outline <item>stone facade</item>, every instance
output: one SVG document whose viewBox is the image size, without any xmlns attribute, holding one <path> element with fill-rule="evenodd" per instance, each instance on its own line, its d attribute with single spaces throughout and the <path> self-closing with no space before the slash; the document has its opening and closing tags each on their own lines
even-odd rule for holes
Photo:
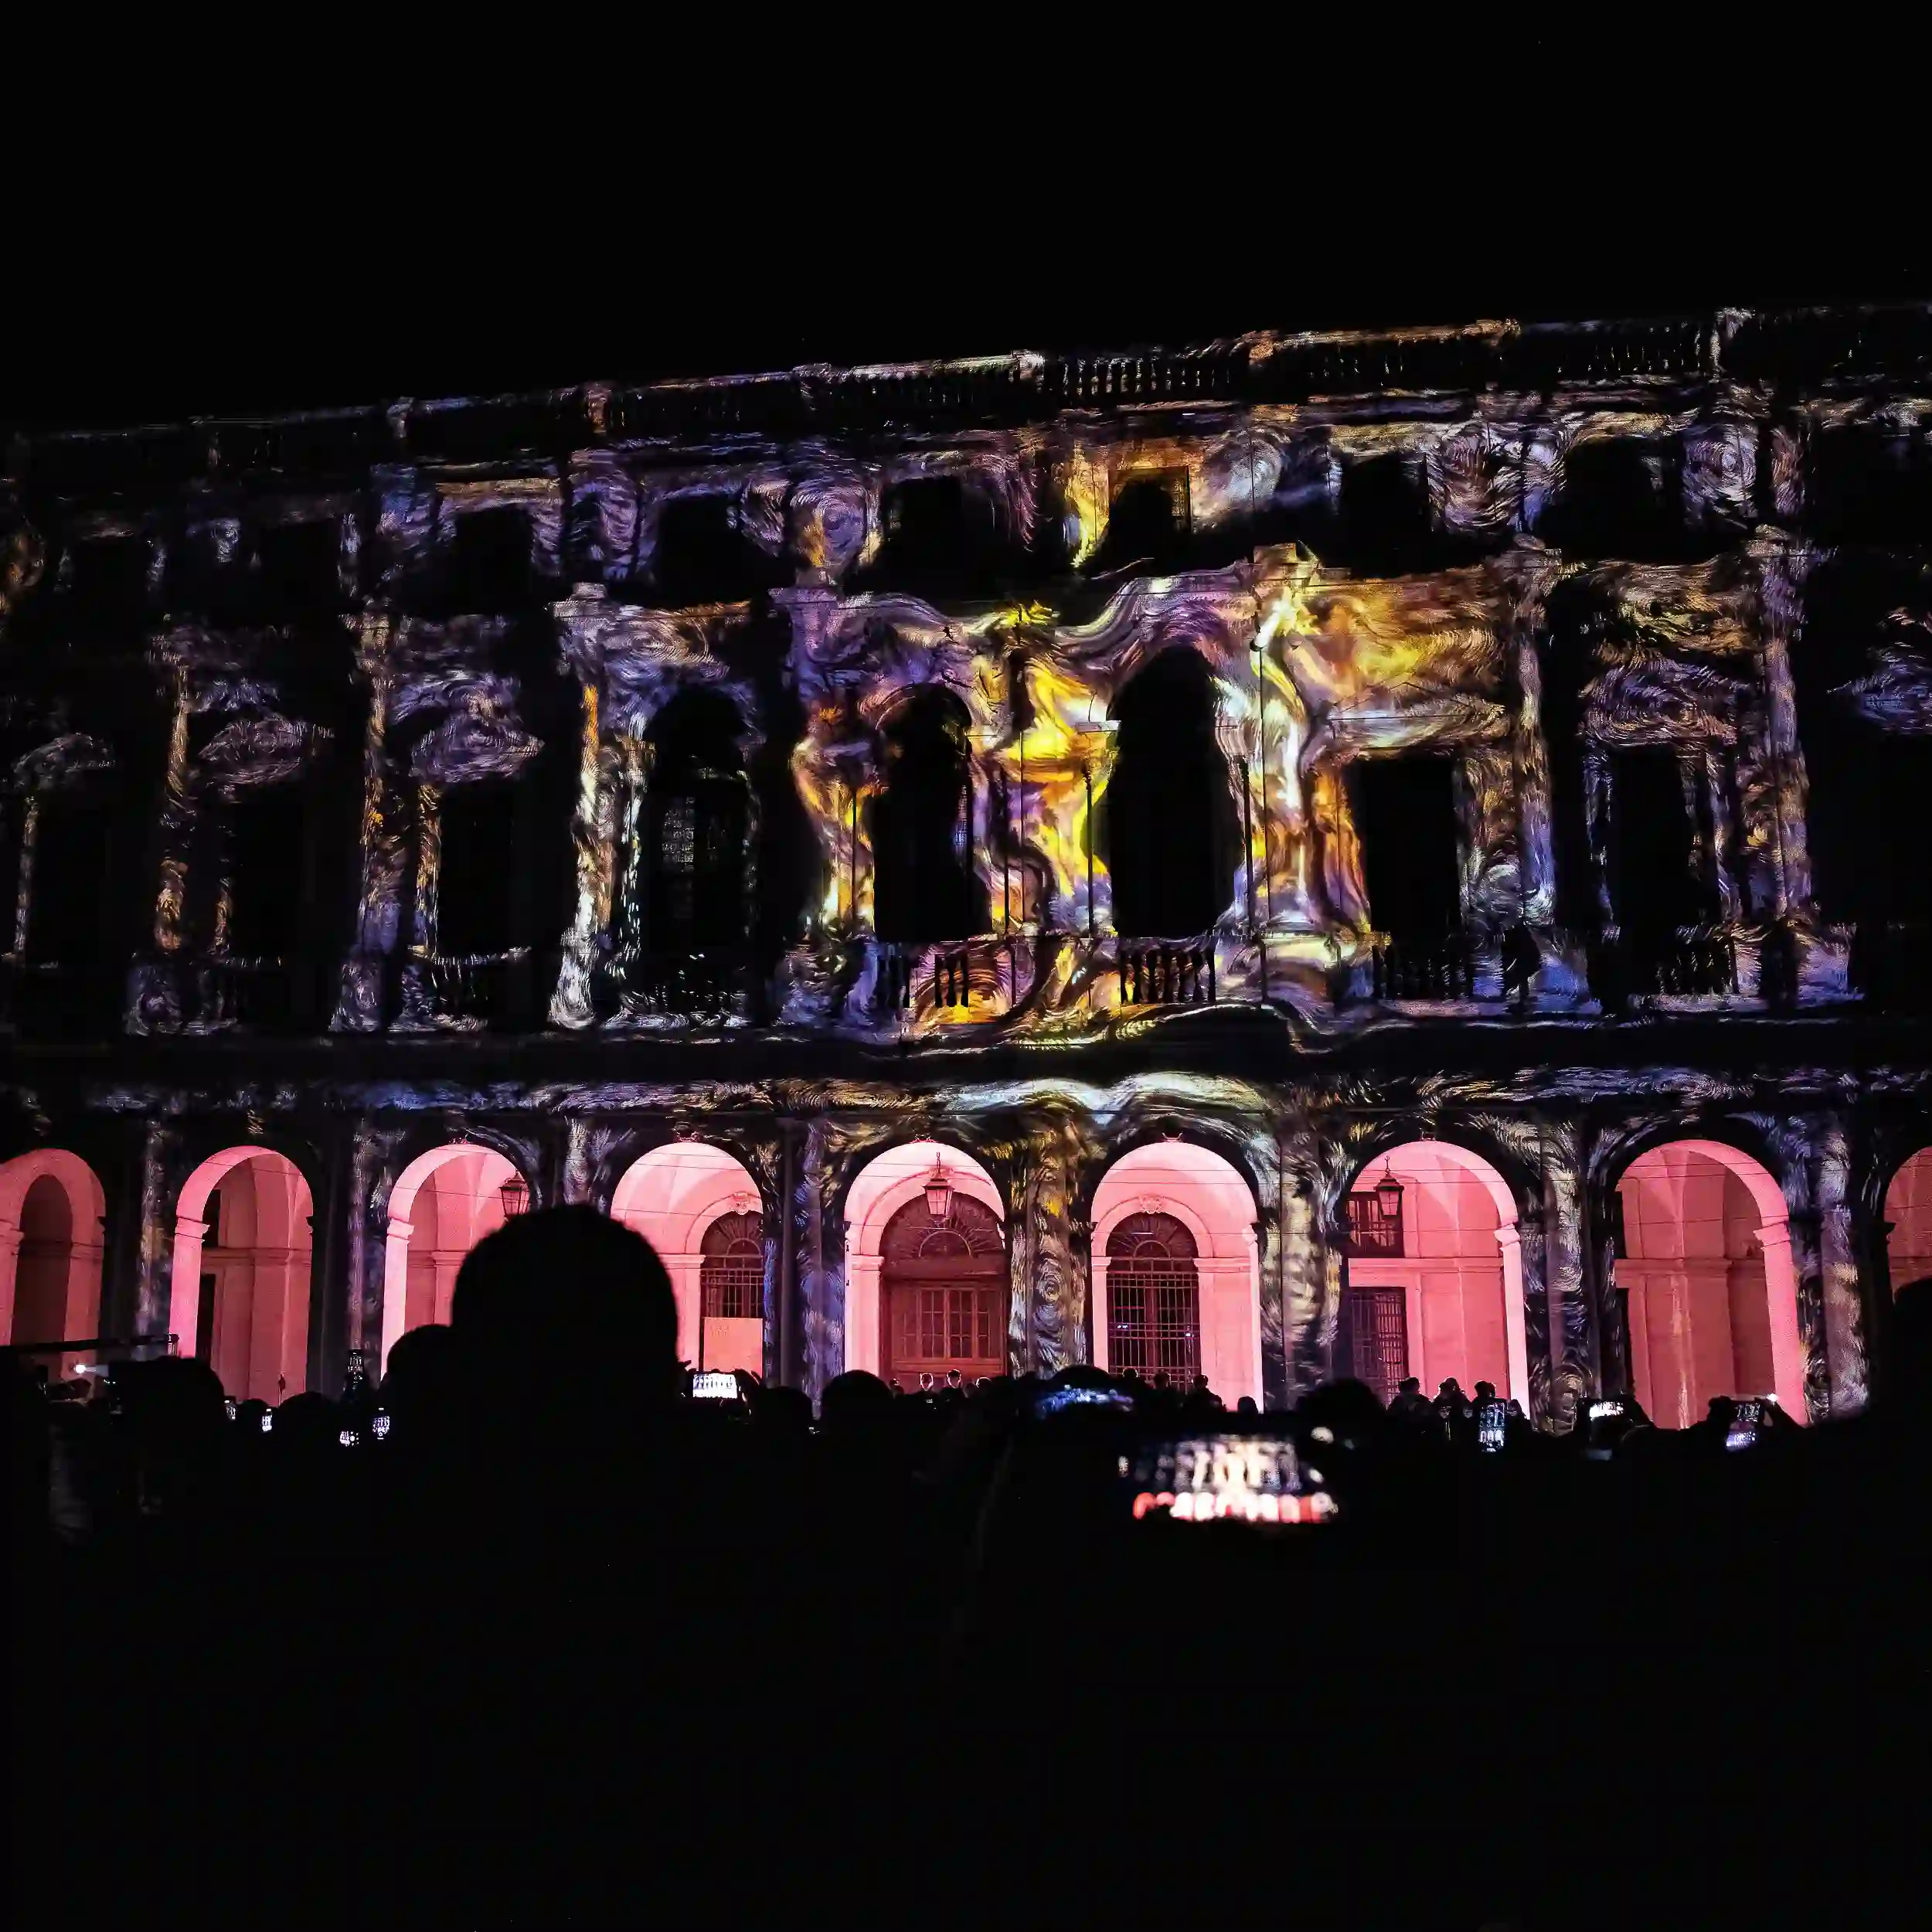
<svg viewBox="0 0 1932 1932">
<path fill-rule="evenodd" d="M 951 1144 L 991 1176 L 1006 1209 L 1013 1366 L 1046 1371 L 1092 1355 L 1088 1229 L 1109 1163 L 1163 1138 L 1221 1155 L 1251 1192 L 1263 1395 L 1277 1405 L 1348 1363 L 1346 1196 L 1379 1153 L 1420 1136 L 1479 1155 L 1509 1194 L 1532 1412 L 1554 1427 L 1629 1373 L 1609 1206 L 1629 1163 L 1672 1138 L 1723 1144 L 1767 1171 L 1784 1199 L 1810 1413 L 1855 1410 L 1883 1353 L 1886 1186 L 1932 1134 L 1926 866 L 1902 804 L 1932 777 L 1932 310 L 1235 339 L 1188 350 L 782 374 L 15 440 L 1 497 L 8 1060 L 0 1159 L 67 1150 L 103 1189 L 102 1330 L 167 1329 L 184 1187 L 224 1149 L 278 1150 L 313 1202 L 308 1382 L 338 1386 L 349 1350 L 393 1338 L 391 1192 L 418 1156 L 454 1141 L 500 1153 L 539 1202 L 611 1200 L 651 1148 L 693 1136 L 728 1149 L 756 1185 L 765 1227 L 767 1369 L 815 1389 L 845 1366 L 846 1196 L 869 1158 L 909 1138 Z M 1443 855 L 1440 907 L 1386 854 L 1409 843 Z"/>
</svg>

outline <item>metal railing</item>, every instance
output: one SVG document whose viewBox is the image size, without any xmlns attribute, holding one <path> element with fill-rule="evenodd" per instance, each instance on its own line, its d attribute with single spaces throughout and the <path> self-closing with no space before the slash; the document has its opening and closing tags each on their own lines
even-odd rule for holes
<svg viewBox="0 0 1932 1932">
<path fill-rule="evenodd" d="M 743 955 L 736 951 L 671 954 L 639 951 L 614 954 L 607 970 L 607 982 L 614 992 L 617 1009 L 631 1018 L 647 1014 L 681 1015 L 698 1018 L 735 1012 L 745 992 L 747 967 Z"/>
<path fill-rule="evenodd" d="M 932 951 L 930 986 L 932 1004 L 937 1011 L 967 1011 L 971 1004 L 971 947 L 956 944 L 930 950 L 915 944 L 883 944 L 875 975 L 873 1006 L 876 1012 L 910 1011 L 919 1005 L 920 969 L 928 951 Z"/>
</svg>

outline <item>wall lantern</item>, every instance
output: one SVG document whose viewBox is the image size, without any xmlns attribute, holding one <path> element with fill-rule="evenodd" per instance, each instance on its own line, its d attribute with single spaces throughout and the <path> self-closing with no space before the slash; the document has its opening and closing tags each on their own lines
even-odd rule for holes
<svg viewBox="0 0 1932 1932">
<path fill-rule="evenodd" d="M 943 1222 L 948 1217 L 952 1203 L 953 1189 L 943 1165 L 943 1158 L 936 1158 L 934 1168 L 925 1182 L 923 1191 L 930 1216 L 934 1222 Z"/>
<path fill-rule="evenodd" d="M 1384 1175 L 1376 1184 L 1374 1192 L 1381 1217 L 1386 1221 L 1392 1221 L 1399 1217 L 1403 1192 L 1403 1185 L 1393 1173 L 1392 1163 L 1386 1159 Z"/>
<path fill-rule="evenodd" d="M 499 1188 L 499 1195 L 503 1213 L 506 1219 L 519 1216 L 526 1212 L 529 1201 L 529 1188 L 521 1175 L 514 1175 Z"/>
</svg>

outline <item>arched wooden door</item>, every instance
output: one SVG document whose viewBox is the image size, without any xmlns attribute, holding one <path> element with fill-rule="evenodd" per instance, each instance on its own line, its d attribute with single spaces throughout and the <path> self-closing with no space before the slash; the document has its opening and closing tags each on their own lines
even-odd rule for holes
<svg viewBox="0 0 1932 1932">
<path fill-rule="evenodd" d="M 954 1192 L 947 1216 L 935 1221 L 922 1197 L 897 1211 L 886 1229 L 882 1247 L 883 1285 L 882 1359 L 886 1376 L 909 1391 L 917 1387 L 923 1372 L 942 1382 L 949 1370 L 957 1370 L 964 1383 L 1006 1373 L 1007 1266 L 1002 1230 L 995 1216 L 980 1202 Z"/>
<path fill-rule="evenodd" d="M 1130 1216 L 1115 1226 L 1107 1240 L 1108 1363 L 1116 1374 L 1133 1370 L 1149 1381 L 1164 1372 L 1174 1386 L 1191 1388 L 1200 1365 L 1200 1311 L 1196 1244 L 1186 1226 L 1175 1217 L 1162 1213 L 1140 1213 Z"/>
</svg>

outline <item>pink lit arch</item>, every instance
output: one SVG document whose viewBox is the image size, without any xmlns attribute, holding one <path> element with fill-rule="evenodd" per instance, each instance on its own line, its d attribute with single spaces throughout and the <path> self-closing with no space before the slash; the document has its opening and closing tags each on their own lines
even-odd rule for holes
<svg viewBox="0 0 1932 1932">
<path fill-rule="evenodd" d="M 86 1338 L 96 1332 L 99 1314 L 104 1192 L 93 1170 L 80 1157 L 64 1150 L 41 1148 L 0 1164 L 0 1331 L 10 1342 Z M 42 1358 L 51 1379 L 58 1379 L 68 1366 L 67 1358 Z M 26 1332 L 49 1325 L 49 1333 Z"/>
<path fill-rule="evenodd" d="M 1883 1219 L 1889 1226 L 1886 1237 L 1891 1290 L 1894 1294 L 1907 1284 L 1932 1276 L 1932 1146 L 1919 1151 L 1900 1166 L 1889 1182 L 1884 1197 Z"/>
<path fill-rule="evenodd" d="M 852 1185 L 846 1202 L 846 1286 L 845 1321 L 845 1365 L 847 1369 L 882 1373 L 881 1304 L 883 1240 L 886 1227 L 899 1209 L 918 1198 L 937 1165 L 956 1192 L 988 1207 L 1003 1226 L 1005 1206 L 992 1175 L 968 1155 L 932 1140 L 918 1140 L 886 1149 L 863 1168 Z"/>
<path fill-rule="evenodd" d="M 1109 1369 L 1109 1240 L 1121 1223 L 1141 1213 L 1168 1214 L 1183 1225 L 1193 1239 L 1199 1293 L 1200 1368 L 1214 1392 L 1231 1406 L 1243 1395 L 1262 1400 L 1259 1260 L 1255 1230 L 1259 1213 L 1246 1179 L 1222 1155 L 1191 1143 L 1177 1141 L 1148 1145 L 1125 1154 L 1107 1170 L 1095 1194 L 1092 1240 L 1094 1359 L 1097 1366 Z"/>
<path fill-rule="evenodd" d="M 693 1140 L 670 1141 L 652 1149 L 625 1171 L 613 1193 L 611 1216 L 642 1236 L 660 1258 L 671 1278 L 677 1305 L 679 1359 L 709 1369 L 746 1369 L 762 1376 L 764 1372 L 763 1304 L 757 1317 L 720 1315 L 706 1318 L 703 1304 L 704 1236 L 713 1225 L 725 1216 L 762 1214 L 763 1202 L 753 1177 L 733 1155 L 714 1145 Z"/>
<path fill-rule="evenodd" d="M 1804 1361 L 1786 1201 L 1777 1182 L 1757 1160 L 1716 1140 L 1685 1139 L 1655 1146 L 1634 1160 L 1619 1179 L 1627 1255 L 1615 1263 L 1617 1285 L 1627 1291 L 1633 1376 L 1638 1400 L 1660 1426 L 1685 1427 L 1702 1420 L 1712 1396 L 1773 1393 L 1792 1421 L 1807 1420 Z"/>
<path fill-rule="evenodd" d="M 1352 1191 L 1366 1191 L 1390 1172 L 1403 1188 L 1404 1253 L 1399 1257 L 1353 1254 L 1346 1264 L 1349 1289 L 1399 1287 L 1404 1295 L 1409 1371 L 1430 1394 L 1452 1376 L 1468 1393 L 1478 1380 L 1488 1380 L 1530 1410 L 1526 1320 L 1517 1206 L 1509 1185 L 1495 1167 L 1477 1153 L 1450 1141 L 1433 1140 L 1407 1143 L 1375 1155 L 1355 1178 Z"/>
<path fill-rule="evenodd" d="M 308 1182 L 287 1155 L 257 1145 L 229 1148 L 208 1158 L 190 1175 L 178 1197 L 170 1278 L 170 1328 L 179 1336 L 180 1353 L 207 1359 L 230 1396 L 274 1402 L 305 1390 L 312 1250 L 311 1197 Z M 206 1213 L 219 1188 L 221 1225 L 211 1226 Z M 203 1276 L 213 1277 L 213 1305 L 202 1306 Z"/>
<path fill-rule="evenodd" d="M 396 1341 L 410 1328 L 449 1321 L 456 1278 L 466 1254 L 505 1220 L 500 1191 L 506 1182 L 522 1177 L 509 1159 L 494 1149 L 470 1141 L 428 1149 L 406 1167 L 391 1191 L 386 1237 L 382 1346 L 383 1367 Z"/>
</svg>

